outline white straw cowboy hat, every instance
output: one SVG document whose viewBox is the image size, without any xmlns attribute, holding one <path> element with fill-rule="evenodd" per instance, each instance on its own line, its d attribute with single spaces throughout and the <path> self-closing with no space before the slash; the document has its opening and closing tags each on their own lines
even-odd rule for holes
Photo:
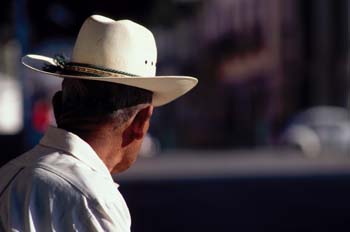
<svg viewBox="0 0 350 232">
<path fill-rule="evenodd" d="M 153 106 L 160 106 L 170 102 L 186 93 L 194 87 L 198 81 L 196 78 L 187 76 L 156 76 L 157 49 L 153 35 L 149 30 L 140 25 L 128 20 L 115 21 L 100 15 L 93 15 L 86 20 L 81 28 L 74 47 L 71 60 L 68 62 L 58 58 L 52 58 L 34 54 L 27 55 L 22 58 L 22 63 L 26 66 L 36 71 L 64 78 L 75 78 L 99 81 L 111 82 L 145 89 L 153 92 Z"/>
</svg>

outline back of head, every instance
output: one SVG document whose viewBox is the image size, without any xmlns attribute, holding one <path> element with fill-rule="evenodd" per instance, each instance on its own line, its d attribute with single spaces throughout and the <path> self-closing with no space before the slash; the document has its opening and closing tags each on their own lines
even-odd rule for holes
<svg viewBox="0 0 350 232">
<path fill-rule="evenodd" d="M 54 113 L 58 127 L 74 132 L 77 132 L 83 128 L 88 128 L 89 125 L 97 126 L 112 120 L 120 124 L 126 121 L 132 114 L 135 107 L 141 104 L 151 103 L 153 93 L 147 90 L 115 83 L 71 78 L 65 78 L 62 84 L 62 91 L 57 92 L 53 98 Z"/>
</svg>

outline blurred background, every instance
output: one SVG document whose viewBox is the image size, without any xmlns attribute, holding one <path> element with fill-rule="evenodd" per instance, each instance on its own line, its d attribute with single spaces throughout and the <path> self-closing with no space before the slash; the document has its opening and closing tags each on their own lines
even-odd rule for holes
<svg viewBox="0 0 350 232">
<path fill-rule="evenodd" d="M 348 0 L 168 0 L 118 1 L 10 0 L 2 2 L 0 20 L 0 124 L 1 165 L 34 146 L 50 124 L 55 124 L 51 107 L 51 97 L 60 88 L 61 78 L 49 78 L 26 69 L 20 63 L 21 56 L 28 53 L 48 55 L 63 54 L 69 57 L 80 27 L 85 19 L 92 14 L 100 14 L 116 19 L 131 19 L 147 27 L 154 33 L 158 48 L 157 75 L 191 75 L 199 78 L 199 85 L 190 93 L 169 105 L 156 109 L 149 134 L 145 140 L 138 162 L 130 170 L 114 178 L 122 184 L 121 189 L 129 205 L 133 220 L 132 231 L 348 231 L 350 227 L 348 216 L 350 209 L 350 64 L 349 58 L 350 8 Z"/>
</svg>

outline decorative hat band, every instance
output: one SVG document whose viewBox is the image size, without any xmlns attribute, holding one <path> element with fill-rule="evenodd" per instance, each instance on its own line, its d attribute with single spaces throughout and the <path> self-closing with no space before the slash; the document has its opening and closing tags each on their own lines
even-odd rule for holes
<svg viewBox="0 0 350 232">
<path fill-rule="evenodd" d="M 72 62 L 67 62 L 67 59 L 62 55 L 55 55 L 54 57 L 54 61 L 56 65 L 47 65 L 47 64 L 42 68 L 46 71 L 65 73 L 66 74 L 72 72 L 77 73 L 82 75 L 86 75 L 96 77 L 102 76 L 105 77 L 136 77 L 137 75 L 113 69 L 101 67 L 94 65 L 80 63 Z"/>
</svg>

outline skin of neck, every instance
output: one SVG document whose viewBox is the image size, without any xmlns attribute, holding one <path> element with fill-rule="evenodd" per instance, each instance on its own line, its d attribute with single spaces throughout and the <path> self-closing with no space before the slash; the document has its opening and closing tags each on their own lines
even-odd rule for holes
<svg viewBox="0 0 350 232">
<path fill-rule="evenodd" d="M 136 113 L 126 122 L 122 125 L 116 126 L 115 122 L 111 121 L 96 125 L 91 125 L 91 129 L 83 133 L 77 134 L 90 145 L 107 167 L 111 174 L 114 174 L 122 172 L 129 168 L 136 160 L 143 140 L 149 128 L 150 120 L 153 110 L 153 106 L 149 105 Z"/>
<path fill-rule="evenodd" d="M 119 163 L 120 164 L 124 156 L 125 152 L 121 145 L 122 143 L 122 133 L 118 131 L 114 131 L 112 126 L 108 125 L 104 125 L 98 127 L 94 132 L 89 135 L 85 136 L 80 135 L 94 150 L 96 153 L 104 163 L 111 173 Z"/>
</svg>

